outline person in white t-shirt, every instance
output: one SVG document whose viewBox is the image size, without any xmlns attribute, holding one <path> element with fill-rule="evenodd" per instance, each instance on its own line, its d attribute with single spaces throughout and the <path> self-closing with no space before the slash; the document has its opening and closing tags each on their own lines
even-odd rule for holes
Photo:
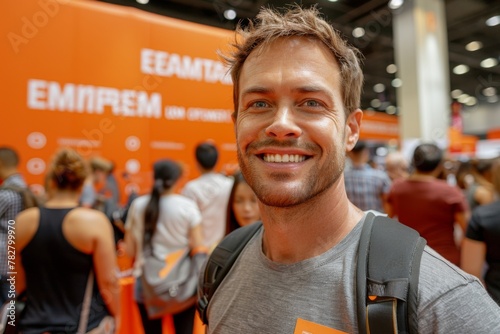
<svg viewBox="0 0 500 334">
<path fill-rule="evenodd" d="M 154 183 L 150 194 L 144 195 L 137 198 L 131 204 L 125 225 L 125 248 L 128 255 L 134 258 L 134 277 L 140 277 L 144 260 L 143 253 L 145 246 L 150 246 L 157 258 L 164 258 L 168 254 L 189 246 L 191 250 L 202 248 L 201 221 L 201 216 L 197 205 L 191 200 L 175 193 L 182 171 L 180 165 L 175 161 L 167 159 L 155 162 L 154 167 Z M 139 309 L 144 330 L 148 334 L 162 334 L 162 318 L 149 319 L 144 299 L 143 287 L 140 280 L 136 279 L 134 290 L 134 298 Z M 195 315 L 194 301 L 191 306 L 182 311 L 172 315 L 175 334 L 191 334 L 193 330 L 193 323 Z"/>
<path fill-rule="evenodd" d="M 197 145 L 195 152 L 198 168 L 201 174 L 198 178 L 192 180 L 186 184 L 182 192 L 183 195 L 195 201 L 199 207 L 202 217 L 202 224 L 204 245 L 211 249 L 222 239 L 225 233 L 226 209 L 233 181 L 229 178 L 214 171 L 218 160 L 218 150 L 212 143 L 204 142 Z"/>
</svg>

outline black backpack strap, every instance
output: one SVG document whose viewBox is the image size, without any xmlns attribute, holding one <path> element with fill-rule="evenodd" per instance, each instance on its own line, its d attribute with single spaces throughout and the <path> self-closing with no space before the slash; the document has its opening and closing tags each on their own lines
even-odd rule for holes
<svg viewBox="0 0 500 334">
<path fill-rule="evenodd" d="M 207 311 L 210 300 L 218 287 L 225 277 L 231 268 L 241 252 L 252 237 L 262 228 L 262 222 L 257 222 L 237 229 L 225 237 L 217 246 L 211 254 L 207 261 L 198 286 L 198 296 L 197 307 L 200 317 L 204 324 L 208 324 Z"/>
<path fill-rule="evenodd" d="M 358 249 L 357 272 L 357 296 L 358 328 L 360 333 L 375 333 L 379 334 L 392 333 L 417 333 L 417 321 L 416 314 L 420 261 L 426 242 L 416 231 L 385 216 L 376 216 L 372 213 L 367 213 L 365 220 Z"/>
</svg>

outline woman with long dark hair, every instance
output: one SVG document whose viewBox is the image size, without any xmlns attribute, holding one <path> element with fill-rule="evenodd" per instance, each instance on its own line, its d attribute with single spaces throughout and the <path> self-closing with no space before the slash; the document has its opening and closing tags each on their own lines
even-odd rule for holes
<svg viewBox="0 0 500 334">
<path fill-rule="evenodd" d="M 260 219 L 260 212 L 258 204 L 258 200 L 254 192 L 247 183 L 240 171 L 236 171 L 233 176 L 234 180 L 227 206 L 226 231 L 226 235 L 238 228 L 252 223 Z"/>
<path fill-rule="evenodd" d="M 201 221 L 201 215 L 195 202 L 185 197 L 175 193 L 176 186 L 182 174 L 181 166 L 175 161 L 166 159 L 154 163 L 154 183 L 150 194 L 139 197 L 132 202 L 128 215 L 125 227 L 125 241 L 127 253 L 134 258 L 134 274 L 136 278 L 140 277 L 142 270 L 144 247 L 151 247 L 153 253 L 159 258 L 163 258 L 168 254 L 188 246 L 192 249 L 202 246 Z M 149 319 L 143 298 L 143 289 L 139 279 L 136 279 L 134 296 L 140 311 L 145 333 L 150 334 L 162 334 L 162 319 Z M 194 302 L 188 309 L 172 315 L 176 334 L 192 334 L 195 311 Z"/>
</svg>

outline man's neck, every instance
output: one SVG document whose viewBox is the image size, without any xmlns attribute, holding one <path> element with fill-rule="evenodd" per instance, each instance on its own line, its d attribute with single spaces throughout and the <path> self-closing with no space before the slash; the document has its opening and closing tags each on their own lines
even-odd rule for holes
<svg viewBox="0 0 500 334">
<path fill-rule="evenodd" d="M 212 169 L 204 169 L 200 168 L 199 170 L 201 175 L 204 175 L 209 174 L 214 172 L 214 170 Z"/>
<path fill-rule="evenodd" d="M 416 171 L 415 172 L 411 174 L 409 178 L 410 180 L 423 181 L 431 181 L 436 179 L 436 173 L 432 172 L 428 172 L 428 173 Z"/>
<path fill-rule="evenodd" d="M 261 206 L 262 220 L 264 224 L 263 245 L 264 254 L 272 261 L 282 263 L 295 263 L 322 254 L 340 242 L 354 227 L 363 217 L 364 213 L 349 202 L 344 192 L 332 188 L 314 198 L 312 203 L 305 203 L 295 207 L 285 208 L 277 208 Z M 338 183 L 335 187 L 343 188 L 343 178 L 342 184 Z"/>
</svg>

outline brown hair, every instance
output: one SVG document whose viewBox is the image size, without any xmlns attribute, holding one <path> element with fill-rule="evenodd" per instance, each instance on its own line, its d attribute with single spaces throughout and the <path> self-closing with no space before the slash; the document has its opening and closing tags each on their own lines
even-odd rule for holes
<svg viewBox="0 0 500 334">
<path fill-rule="evenodd" d="M 347 115 L 360 106 L 360 98 L 363 82 L 363 75 L 360 65 L 360 52 L 355 48 L 349 45 L 333 27 L 321 17 L 320 13 L 315 6 L 305 9 L 297 5 L 292 5 L 283 14 L 272 8 L 262 8 L 254 21 L 248 21 L 248 27 L 243 27 L 240 21 L 236 29 L 237 36 L 233 44 L 234 50 L 228 54 L 221 54 L 222 58 L 229 67 L 233 83 L 233 98 L 236 117 L 239 105 L 238 101 L 239 79 L 244 62 L 253 51 L 260 46 L 264 47 L 279 38 L 296 36 L 311 38 L 322 42 L 331 52 L 338 62 L 340 69 L 343 102 Z"/>
<path fill-rule="evenodd" d="M 4 146 L 0 148 L 0 161 L 5 167 L 14 168 L 18 166 L 19 162 L 19 157 L 17 153 L 13 148 Z"/>
<path fill-rule="evenodd" d="M 182 175 L 182 169 L 180 164 L 174 160 L 166 159 L 155 162 L 153 166 L 154 176 L 154 183 L 151 191 L 151 195 L 144 214 L 144 244 L 148 244 L 151 245 L 151 241 L 156 229 L 157 224 L 160 213 L 160 197 L 164 191 L 170 189 L 175 185 Z"/>
<path fill-rule="evenodd" d="M 78 191 L 82 186 L 88 174 L 88 169 L 85 160 L 75 151 L 65 147 L 55 154 L 49 172 L 49 178 L 54 181 L 58 189 L 63 190 L 71 190 Z"/>
<path fill-rule="evenodd" d="M 103 171 L 107 173 L 111 171 L 113 168 L 113 164 L 109 161 L 108 160 L 101 157 L 94 157 L 90 159 L 89 163 L 92 170 L 93 171 Z"/>
<path fill-rule="evenodd" d="M 240 225 L 237 220 L 235 215 L 233 206 L 235 198 L 236 189 L 239 184 L 243 184 L 247 183 L 244 177 L 240 171 L 236 171 L 233 175 L 234 180 L 233 184 L 228 201 L 226 213 L 226 229 L 225 233 L 226 235 L 230 233 L 240 227 Z"/>
</svg>

